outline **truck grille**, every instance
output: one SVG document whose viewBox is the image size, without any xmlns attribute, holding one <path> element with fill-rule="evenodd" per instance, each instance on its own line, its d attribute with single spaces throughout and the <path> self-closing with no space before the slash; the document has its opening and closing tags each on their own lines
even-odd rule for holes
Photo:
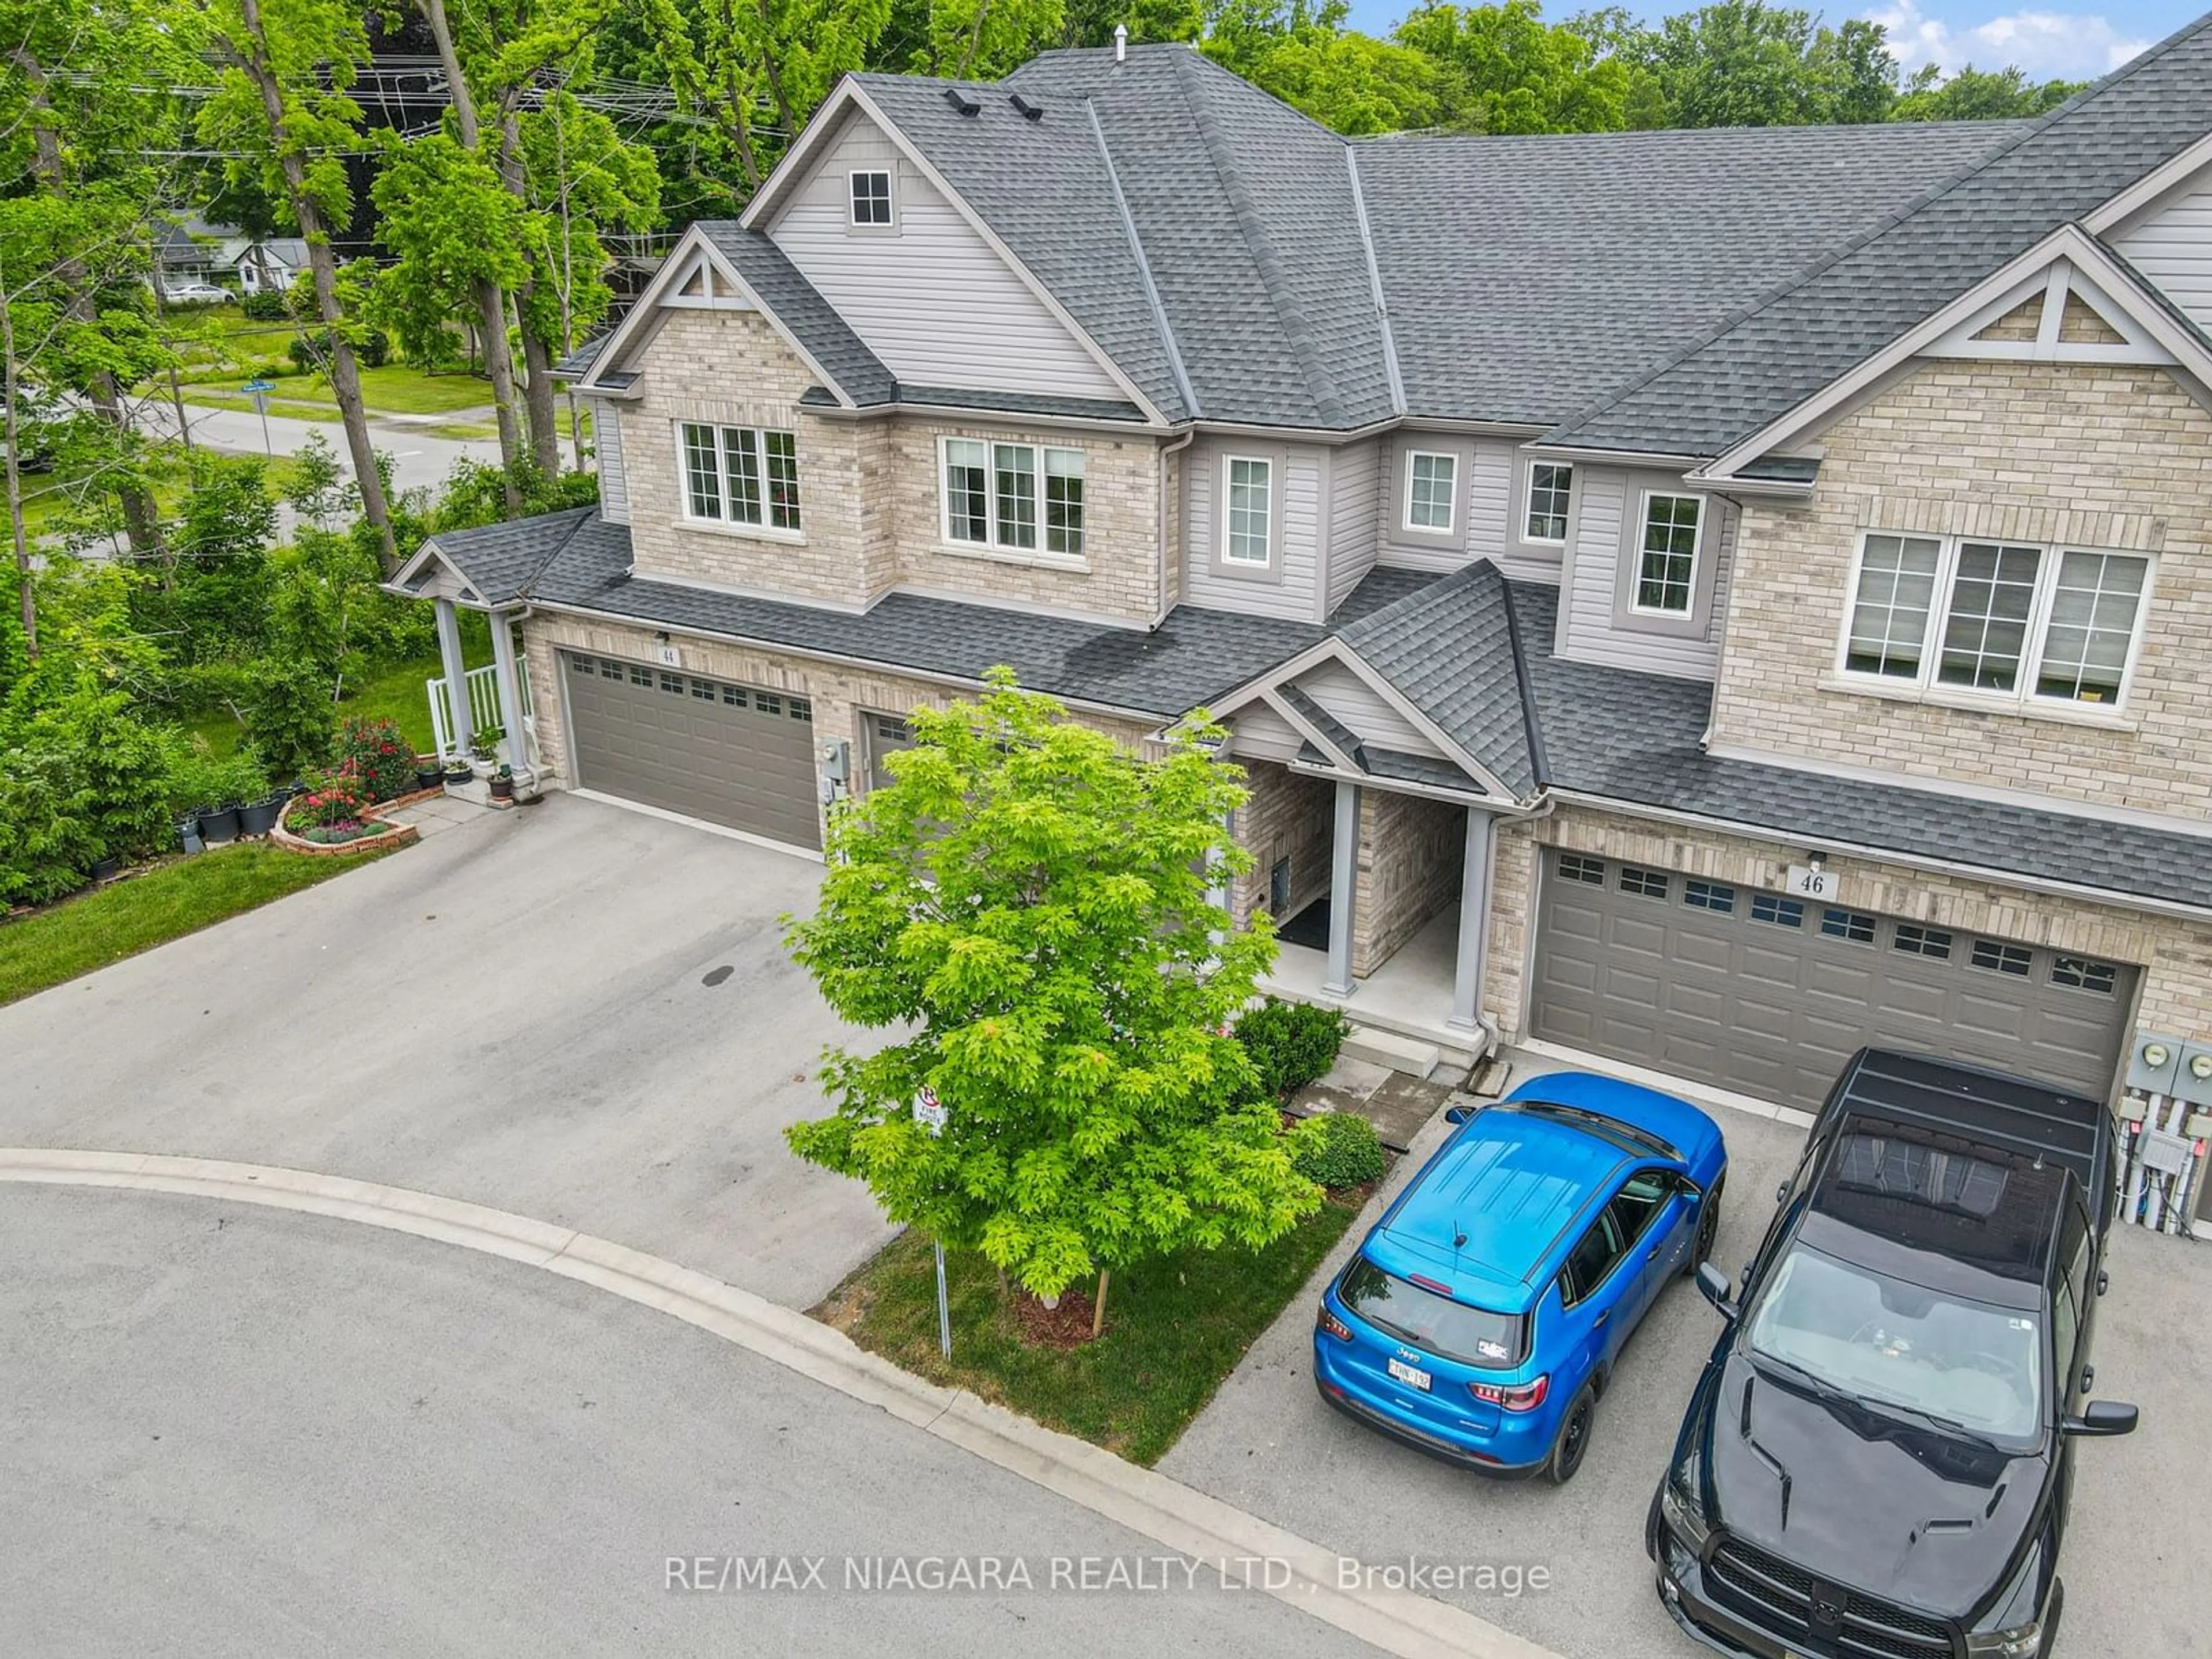
<svg viewBox="0 0 2212 1659">
<path fill-rule="evenodd" d="M 1835 1599 L 1841 1606 L 1840 1625 L 1832 1638 L 1814 1627 L 1814 1603 L 1823 1585 L 1812 1573 L 1738 1539 L 1726 1538 L 1717 1546 L 1704 1571 L 1708 1588 L 1723 1604 L 1784 1641 L 1840 1659 L 1951 1659 L 1962 1650 L 1949 1623 L 1856 1591 L 1836 1589 Z"/>
</svg>

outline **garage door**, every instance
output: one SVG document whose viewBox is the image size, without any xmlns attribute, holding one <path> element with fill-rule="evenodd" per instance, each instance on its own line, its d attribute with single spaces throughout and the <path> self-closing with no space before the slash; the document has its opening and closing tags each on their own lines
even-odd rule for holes
<svg viewBox="0 0 2212 1659">
<path fill-rule="evenodd" d="M 1869 1042 L 1907 1048 L 2029 1075 L 2101 1097 L 2109 1093 L 2132 1004 L 2136 969 L 1618 861 L 1549 853 L 1542 882 L 1530 1024 L 1537 1036 L 1793 1106 L 1816 1109 L 1850 1054 Z"/>
<path fill-rule="evenodd" d="M 820 846 L 811 704 L 806 698 L 619 659 L 563 653 L 578 786 L 811 848 Z"/>
</svg>

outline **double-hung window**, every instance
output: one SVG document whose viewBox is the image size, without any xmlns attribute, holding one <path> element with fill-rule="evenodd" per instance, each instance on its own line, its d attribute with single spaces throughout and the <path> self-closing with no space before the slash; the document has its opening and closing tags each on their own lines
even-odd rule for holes
<svg viewBox="0 0 2212 1659">
<path fill-rule="evenodd" d="M 1564 544 L 1566 539 L 1573 473 L 1572 466 L 1534 461 L 1529 465 L 1523 540 L 1532 543 Z"/>
<path fill-rule="evenodd" d="M 948 541 L 1008 551 L 1079 559 L 1085 552 L 1084 451 L 963 439 L 945 439 L 943 444 L 945 532 Z"/>
<path fill-rule="evenodd" d="M 1454 454 L 1413 451 L 1407 455 L 1406 527 L 1410 530 L 1438 534 L 1450 534 L 1455 525 L 1456 458 Z"/>
<path fill-rule="evenodd" d="M 796 533 L 802 528 L 794 434 L 787 431 L 750 428 L 725 428 L 687 422 L 682 425 L 683 468 L 687 514 L 691 520 L 722 521 Z"/>
<path fill-rule="evenodd" d="M 1273 496 L 1273 462 L 1265 459 L 1231 456 L 1224 462 L 1224 520 L 1221 561 L 1224 565 L 1264 570 L 1272 564 Z"/>
<path fill-rule="evenodd" d="M 1695 608 L 1704 501 L 1702 496 L 1651 492 L 1646 495 L 1630 608 L 1637 613 L 1688 617 Z"/>
<path fill-rule="evenodd" d="M 1946 539 L 1869 532 L 1863 539 L 1840 659 L 1843 674 L 1905 687 L 1958 692 L 2022 704 L 2117 704 L 2142 626 L 2152 565 L 2147 556 L 1959 538 Z"/>
</svg>

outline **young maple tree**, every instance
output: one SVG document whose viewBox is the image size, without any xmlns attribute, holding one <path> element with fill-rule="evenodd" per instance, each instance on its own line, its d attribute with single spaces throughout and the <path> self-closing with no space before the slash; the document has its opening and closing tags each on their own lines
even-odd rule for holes
<svg viewBox="0 0 2212 1659">
<path fill-rule="evenodd" d="M 889 1216 L 954 1247 L 976 1249 L 1031 1292 L 1048 1297 L 1095 1273 L 1102 1321 L 1108 1271 L 1187 1247 L 1265 1246 L 1318 1206 L 1321 1191 L 1290 1167 L 1276 1113 L 1226 1026 L 1246 1004 L 1275 949 L 1270 925 L 1235 932 L 1211 884 L 1250 866 L 1225 823 L 1246 797 L 1238 770 L 1215 757 L 1212 727 L 1180 729 L 1156 758 L 1063 717 L 1061 707 L 997 669 L 981 699 L 912 715 L 915 746 L 887 760 L 896 781 L 832 812 L 821 905 L 811 919 L 787 921 L 789 944 L 836 1012 L 859 1026 L 894 1030 L 895 1041 L 872 1053 L 831 1049 L 822 1076 L 834 1113 L 786 1131 L 798 1156 L 867 1182 Z M 926 1087 L 947 1110 L 941 1134 L 915 1119 L 912 1106 Z"/>
</svg>

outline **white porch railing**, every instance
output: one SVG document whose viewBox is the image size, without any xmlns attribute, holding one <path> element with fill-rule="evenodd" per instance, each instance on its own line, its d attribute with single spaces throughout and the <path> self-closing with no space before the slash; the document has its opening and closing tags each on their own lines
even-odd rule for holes
<svg viewBox="0 0 2212 1659">
<path fill-rule="evenodd" d="M 426 680 L 426 693 L 432 720 L 436 752 L 442 757 L 466 754 L 476 732 L 489 726 L 507 737 L 501 711 L 495 666 L 489 665 L 465 672 L 465 681 L 467 708 L 467 726 L 459 732 L 454 732 L 447 681 L 442 677 Z M 534 724 L 534 715 L 526 659 L 518 653 L 515 661 L 526 726 Z M 510 757 L 510 763 L 520 766 L 530 757 Z"/>
</svg>

